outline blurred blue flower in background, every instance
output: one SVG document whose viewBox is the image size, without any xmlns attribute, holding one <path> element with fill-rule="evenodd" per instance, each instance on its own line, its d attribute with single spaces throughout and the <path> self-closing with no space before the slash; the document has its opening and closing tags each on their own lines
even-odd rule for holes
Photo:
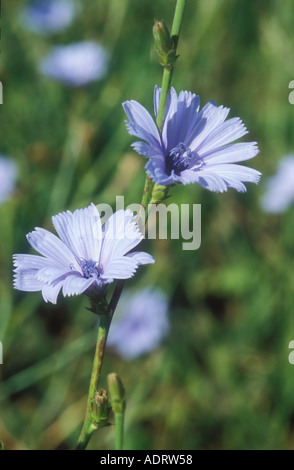
<svg viewBox="0 0 294 470">
<path fill-rule="evenodd" d="M 243 182 L 258 183 L 260 176 L 258 171 L 235 163 L 251 159 L 257 155 L 259 151 L 255 142 L 231 143 L 248 133 L 240 118 L 233 118 L 226 121 L 230 109 L 218 106 L 212 101 L 208 103 L 200 110 L 200 97 L 187 91 L 183 91 L 177 96 L 176 91 L 172 88 L 169 95 L 164 123 L 161 134 L 155 122 L 147 110 L 136 101 L 128 101 L 122 104 L 129 119 L 127 123 L 128 132 L 143 140 L 132 144 L 133 148 L 140 154 L 150 159 L 146 165 L 147 172 L 158 185 L 170 185 L 176 183 L 190 184 L 195 182 L 212 191 L 221 192 L 225 191 L 229 188 L 233 188 L 241 192 L 247 191 Z M 155 86 L 154 97 L 154 113 L 157 118 L 161 89 Z"/>
<path fill-rule="evenodd" d="M 288 209 L 290 205 L 294 202 L 294 155 L 290 155 L 283 158 L 279 163 L 277 173 L 266 181 L 266 190 L 261 200 L 261 206 L 264 211 L 272 213 L 281 213 Z"/>
<path fill-rule="evenodd" d="M 14 288 L 29 292 L 41 291 L 45 301 L 55 303 L 62 287 L 63 296 L 70 296 L 85 293 L 91 297 L 95 297 L 103 292 L 105 286 L 117 279 L 127 279 L 134 275 L 138 267 L 145 264 L 154 263 L 154 258 L 147 253 L 130 251 L 138 245 L 144 236 L 139 231 L 131 211 L 118 211 L 111 216 L 102 229 L 100 216 L 96 206 L 92 203 L 89 207 L 72 212 L 68 211 L 52 217 L 53 224 L 60 238 L 45 229 L 37 228 L 26 237 L 33 248 L 43 256 L 20 254 L 14 255 Z"/>
<path fill-rule="evenodd" d="M 0 204 L 7 200 L 13 191 L 14 190 L 17 172 L 17 167 L 13 160 L 0 154 Z"/>
<path fill-rule="evenodd" d="M 70 0 L 32 0 L 23 9 L 21 13 L 21 21 L 25 28 L 31 31 L 43 34 L 58 32 L 68 27 L 76 17 L 78 10 L 77 2 Z"/>
<path fill-rule="evenodd" d="M 107 74 L 109 55 L 104 47 L 93 41 L 82 41 L 79 42 L 53 48 L 49 55 L 41 60 L 39 66 L 41 73 L 63 83 L 73 87 L 80 87 L 86 85 L 91 82 L 101 79 Z"/>
<path fill-rule="evenodd" d="M 154 349 L 169 331 L 168 306 L 168 299 L 165 293 L 158 289 L 146 288 L 133 294 L 128 293 L 124 293 L 121 299 L 114 317 L 109 333 L 107 341 L 108 346 L 113 348 L 124 358 L 128 360 L 133 359 Z"/>
</svg>

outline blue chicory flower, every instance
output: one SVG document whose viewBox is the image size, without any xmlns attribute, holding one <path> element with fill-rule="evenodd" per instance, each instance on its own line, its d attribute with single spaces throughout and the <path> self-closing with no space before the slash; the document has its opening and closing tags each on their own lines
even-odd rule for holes
<svg viewBox="0 0 294 470">
<path fill-rule="evenodd" d="M 246 134 L 247 130 L 239 118 L 233 118 L 226 121 L 230 109 L 218 106 L 212 101 L 208 103 L 200 110 L 200 97 L 190 92 L 182 90 L 178 96 L 172 87 L 169 96 L 164 123 L 160 132 L 155 122 L 149 113 L 142 105 L 135 101 L 124 102 L 123 106 L 128 118 L 127 125 L 128 132 L 142 140 L 131 145 L 140 154 L 148 158 L 146 169 L 151 178 L 159 185 L 171 185 L 175 183 L 198 183 L 211 191 L 222 192 L 232 187 L 241 192 L 247 191 L 243 182 L 258 183 L 261 174 L 253 169 L 235 163 L 253 158 L 258 154 L 256 142 L 232 143 Z M 154 99 L 154 112 L 157 117 L 161 89 L 155 86 Z"/>
<path fill-rule="evenodd" d="M 92 82 L 103 78 L 107 72 L 109 55 L 107 51 L 100 45 L 93 41 L 82 41 L 62 46 L 58 46 L 54 48 L 48 56 L 42 59 L 39 65 L 39 69 L 41 73 L 65 84 L 72 87 L 79 87 L 84 86 Z"/>
<path fill-rule="evenodd" d="M 36 32 L 42 34 L 59 32 L 68 27 L 76 17 L 78 9 L 77 7 L 77 3 L 72 0 L 32 0 L 23 9 L 21 13 L 21 20 L 24 27 L 30 31 Z"/>
<path fill-rule="evenodd" d="M 126 292 L 123 294 L 114 317 L 108 336 L 107 344 L 117 352 L 125 359 L 129 360 L 134 359 L 154 349 L 169 331 L 168 308 L 168 300 L 166 294 L 160 290 L 147 287 L 133 294 Z"/>
<path fill-rule="evenodd" d="M 17 172 L 16 166 L 13 160 L 3 155 L 0 155 L 0 204 L 6 201 L 14 190 Z"/>
<path fill-rule="evenodd" d="M 294 155 L 290 155 L 285 157 L 280 161 L 277 172 L 275 175 L 268 179 L 266 183 L 266 190 L 261 200 L 261 206 L 264 211 L 271 213 L 281 213 L 288 209 L 294 201 Z"/>
<path fill-rule="evenodd" d="M 61 289 L 64 296 L 78 295 L 84 293 L 95 298 L 104 292 L 106 286 L 116 279 L 126 279 L 132 277 L 139 266 L 155 262 L 152 256 L 146 253 L 132 251 L 143 238 L 135 222 L 133 212 L 120 210 L 113 214 L 102 228 L 100 216 L 96 206 L 92 203 L 88 208 L 77 210 L 73 213 L 67 211 L 52 217 L 53 224 L 60 238 L 45 229 L 37 228 L 26 236 L 32 247 L 43 256 L 20 254 L 13 255 L 15 269 L 14 288 L 24 291 L 41 291 L 45 301 L 56 303 L 58 295 Z"/>
</svg>

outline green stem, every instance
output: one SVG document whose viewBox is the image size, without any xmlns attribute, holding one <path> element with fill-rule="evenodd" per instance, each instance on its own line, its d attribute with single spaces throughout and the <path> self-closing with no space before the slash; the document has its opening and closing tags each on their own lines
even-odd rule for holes
<svg viewBox="0 0 294 470">
<path fill-rule="evenodd" d="M 118 283 L 111 300 L 107 312 L 101 315 L 96 349 L 91 379 L 85 419 L 81 433 L 78 442 L 77 449 L 82 450 L 86 449 L 86 447 L 92 434 L 97 427 L 91 422 L 92 406 L 98 388 L 103 357 L 108 332 L 113 314 L 122 292 L 124 283 Z M 172 77 L 173 67 L 164 67 L 162 82 L 162 86 L 156 124 L 161 131 L 164 121 L 167 101 Z M 145 226 L 148 218 L 148 207 L 151 200 L 153 192 L 155 188 L 155 184 L 147 174 L 141 204 L 142 209 L 138 216 L 138 223 Z M 177 0 L 171 34 L 176 48 L 180 31 L 184 8 L 186 0 Z M 116 431 L 116 449 L 121 451 L 123 443 L 123 433 L 124 413 L 115 413 Z"/>
<path fill-rule="evenodd" d="M 161 132 L 164 122 L 166 108 L 171 82 L 174 65 L 164 67 L 161 92 L 156 123 Z M 171 33 L 171 36 L 174 42 L 174 52 L 176 55 L 176 50 L 178 42 L 181 27 L 186 0 L 177 0 L 173 21 Z M 158 189 L 158 185 L 153 183 L 151 190 L 151 195 L 149 195 L 149 203 L 150 203 L 154 195 Z M 162 193 L 165 194 L 164 197 L 166 197 L 166 192 L 163 189 Z M 147 207 L 147 215 L 148 213 L 148 205 Z"/>
<path fill-rule="evenodd" d="M 140 210 L 138 214 L 137 221 L 139 228 L 142 232 L 143 233 L 147 222 L 148 216 L 148 210 L 152 195 L 152 191 L 155 183 L 153 181 L 147 174 L 146 177 L 145 182 L 141 203 Z"/>
<path fill-rule="evenodd" d="M 100 315 L 100 321 L 96 349 L 93 366 L 90 384 L 88 397 L 86 414 L 83 426 L 78 442 L 77 449 L 80 450 L 84 450 L 86 447 L 92 434 L 96 428 L 91 419 L 93 403 L 98 388 L 104 352 L 107 336 L 110 324 L 110 319 L 108 314 L 104 313 Z"/>
<path fill-rule="evenodd" d="M 161 131 L 164 121 L 165 113 L 168 96 L 171 83 L 171 80 L 174 66 L 164 67 L 161 93 L 159 107 L 158 106 L 157 125 Z M 174 52 L 176 55 L 176 49 L 178 42 L 181 27 L 186 0 L 177 0 L 173 21 L 172 27 L 171 34 L 174 44 L 175 51 Z"/>
<path fill-rule="evenodd" d="M 164 121 L 166 108 L 174 66 L 167 66 L 169 67 L 164 67 L 161 90 L 156 123 L 161 132 Z M 141 212 L 138 217 L 141 228 L 145 227 L 148 217 L 148 206 L 152 198 L 152 194 L 155 184 L 148 175 L 146 177 L 142 200 L 141 204 L 142 208 Z M 180 32 L 186 0 L 177 0 L 172 26 L 171 35 L 174 42 L 175 54 Z"/>
<path fill-rule="evenodd" d="M 176 42 L 175 44 L 177 45 L 181 27 L 184 10 L 186 2 L 186 0 L 177 0 L 177 2 L 174 15 L 173 23 L 171 32 L 171 36 L 173 37 Z"/>
<path fill-rule="evenodd" d="M 162 127 L 164 122 L 166 107 L 168 97 L 169 93 L 172 75 L 173 67 L 169 68 L 165 67 L 163 73 L 161 92 L 159 105 L 158 108 L 158 112 L 156 122 L 159 129 L 162 130 Z"/>
<path fill-rule="evenodd" d="M 123 439 L 124 421 L 124 409 L 122 413 L 116 413 L 114 414 L 115 422 L 115 442 L 116 450 L 122 450 L 123 448 Z"/>
</svg>

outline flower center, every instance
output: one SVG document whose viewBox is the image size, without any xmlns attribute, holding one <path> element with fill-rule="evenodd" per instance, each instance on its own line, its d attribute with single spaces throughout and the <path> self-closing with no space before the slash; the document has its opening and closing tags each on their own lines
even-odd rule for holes
<svg viewBox="0 0 294 470">
<path fill-rule="evenodd" d="M 103 271 L 101 266 L 96 263 L 96 262 L 92 260 L 88 260 L 80 259 L 79 262 L 82 272 L 83 276 L 88 279 L 92 277 L 93 278 L 99 278 Z"/>
<path fill-rule="evenodd" d="M 172 170 L 178 175 L 184 170 L 188 168 L 190 161 L 192 156 L 190 148 L 186 146 L 183 142 L 181 142 L 169 152 L 165 159 L 166 163 L 166 171 L 169 176 L 171 174 Z"/>
</svg>

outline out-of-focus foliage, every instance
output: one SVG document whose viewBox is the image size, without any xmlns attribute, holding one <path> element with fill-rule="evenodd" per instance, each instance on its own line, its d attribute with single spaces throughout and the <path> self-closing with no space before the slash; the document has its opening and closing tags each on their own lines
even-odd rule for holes
<svg viewBox="0 0 294 470">
<path fill-rule="evenodd" d="M 292 0 L 237 0 L 188 0 L 184 18 L 173 82 L 176 90 L 186 89 L 200 94 L 203 104 L 212 99 L 231 108 L 231 116 L 241 116 L 249 130 L 248 140 L 257 140 L 261 153 L 251 164 L 264 174 L 258 187 L 248 184 L 248 193 L 213 194 L 196 185 L 173 188 L 169 202 L 202 204 L 202 245 L 196 252 L 182 251 L 182 240 L 145 241 L 146 248 L 158 260 L 155 265 L 146 268 L 128 284 L 132 288 L 154 285 L 166 291 L 171 299 L 170 316 L 171 332 L 160 347 L 146 356 L 127 363 L 108 349 L 103 367 L 102 385 L 106 386 L 106 373 L 116 372 L 123 378 L 127 400 L 125 449 L 292 449 L 294 444 L 294 366 L 288 362 L 288 343 L 294 339 L 294 206 L 282 215 L 265 215 L 260 208 L 264 179 L 274 173 L 279 160 L 294 150 L 294 107 L 288 103 L 288 84 L 293 78 L 294 11 Z M 143 0 L 83 0 L 79 16 L 67 30 L 50 36 L 37 35 L 22 28 L 19 12 L 25 1 L 4 2 L 1 21 L 4 25 L 1 43 L 0 78 L 3 84 L 4 102 L 0 109 L 1 131 L 0 152 L 14 158 L 19 168 L 18 182 L 12 198 L 0 207 L 0 339 L 3 344 L 3 363 L 0 367 L 0 438 L 6 449 L 67 449 L 75 446 L 84 415 L 97 331 L 97 319 L 83 307 L 89 305 L 86 297 L 63 299 L 55 306 L 43 303 L 40 293 L 21 293 L 12 290 L 12 254 L 29 252 L 25 235 L 36 226 L 52 229 L 50 217 L 61 210 L 85 207 L 91 202 L 115 204 L 115 195 L 125 195 L 127 204 L 140 201 L 144 180 L 144 159 L 130 150 L 132 139 L 125 130 L 122 102 L 133 98 L 151 110 L 154 84 L 160 85 L 162 72 L 152 42 L 153 19 L 164 19 L 170 27 L 175 2 Z M 96 40 L 106 47 L 111 55 L 108 76 L 84 88 L 74 90 L 40 75 L 37 62 L 54 46 L 82 40 Z M 97 431 L 88 448 L 112 449 L 114 440 L 114 427 Z"/>
</svg>

